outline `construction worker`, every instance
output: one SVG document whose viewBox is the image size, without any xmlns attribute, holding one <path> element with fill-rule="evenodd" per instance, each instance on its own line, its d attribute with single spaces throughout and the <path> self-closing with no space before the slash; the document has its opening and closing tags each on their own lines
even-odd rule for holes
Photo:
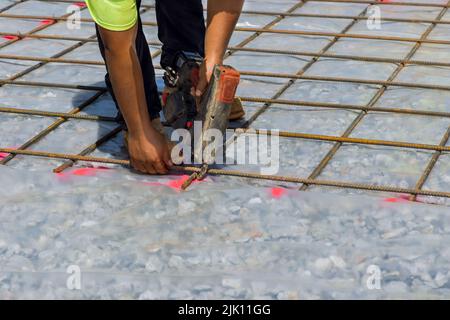
<svg viewBox="0 0 450 320">
<path fill-rule="evenodd" d="M 100 49 L 108 71 L 105 80 L 110 93 L 119 109 L 119 119 L 124 120 L 127 130 L 127 141 L 131 164 L 136 170 L 150 174 L 165 174 L 172 165 L 167 139 L 164 135 L 159 117 L 161 106 L 148 44 L 145 38 L 139 13 L 142 0 L 86 0 L 90 12 L 96 23 Z M 192 91 L 193 95 L 200 97 L 207 87 L 214 65 L 222 63 L 224 54 L 242 9 L 244 0 L 208 0 L 206 28 L 203 16 L 203 8 L 201 0 L 156 0 L 156 13 L 158 25 L 158 36 L 162 43 L 161 66 L 166 69 L 173 66 L 177 54 L 181 51 L 195 52 L 204 58 L 198 84 Z"/>
</svg>

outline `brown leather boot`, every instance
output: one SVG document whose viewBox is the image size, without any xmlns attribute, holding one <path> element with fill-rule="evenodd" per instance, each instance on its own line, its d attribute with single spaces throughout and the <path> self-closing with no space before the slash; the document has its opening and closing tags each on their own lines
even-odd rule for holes
<svg viewBox="0 0 450 320">
<path fill-rule="evenodd" d="M 231 107 L 231 110 L 229 118 L 230 121 L 235 121 L 240 119 L 244 117 L 245 113 L 242 103 L 240 99 L 241 98 L 235 98 Z"/>
</svg>

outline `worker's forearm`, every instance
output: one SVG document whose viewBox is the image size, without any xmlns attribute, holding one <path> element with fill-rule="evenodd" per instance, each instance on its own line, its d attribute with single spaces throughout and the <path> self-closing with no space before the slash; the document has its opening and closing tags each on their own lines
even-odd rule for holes
<svg viewBox="0 0 450 320">
<path fill-rule="evenodd" d="M 172 164 L 170 160 L 170 155 L 167 144 L 162 136 L 152 126 L 147 107 L 147 103 L 145 94 L 143 76 L 135 46 L 137 27 L 136 25 L 130 29 L 123 31 L 110 31 L 99 26 L 100 33 L 105 49 L 106 62 L 110 76 L 114 93 L 128 128 L 129 138 L 127 139 L 131 165 L 136 169 L 141 172 L 152 174 L 158 173 L 164 175 Z"/>
<path fill-rule="evenodd" d="M 208 0 L 208 12 L 207 27 L 205 47 L 205 51 L 206 59 L 217 63 L 221 63 L 230 39 L 240 15 L 244 1 L 245 0 Z"/>
<path fill-rule="evenodd" d="M 106 58 L 111 80 L 117 100 L 126 123 L 130 134 L 139 137 L 144 135 L 148 131 L 152 129 L 148 112 L 143 83 L 143 78 L 137 55 L 134 49 L 130 48 L 129 52 L 114 53 L 106 51 Z"/>
</svg>

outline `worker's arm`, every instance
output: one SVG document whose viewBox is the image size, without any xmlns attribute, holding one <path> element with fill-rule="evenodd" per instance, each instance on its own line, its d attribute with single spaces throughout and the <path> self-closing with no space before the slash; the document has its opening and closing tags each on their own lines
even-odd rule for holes
<svg viewBox="0 0 450 320">
<path fill-rule="evenodd" d="M 171 164 L 169 151 L 164 139 L 152 126 L 147 107 L 143 81 L 143 77 L 135 47 L 135 43 L 137 27 L 135 26 L 127 31 L 110 31 L 100 26 L 100 34 L 105 46 L 105 50 L 107 65 L 115 95 L 128 128 L 129 134 L 128 144 L 131 163 L 134 168 L 142 172 L 153 174 L 158 173 L 162 174 L 167 173 L 167 169 Z"/>
<path fill-rule="evenodd" d="M 238 19 L 242 10 L 244 0 L 208 0 L 207 16 L 207 26 L 205 44 L 205 60 L 202 66 L 200 76 L 200 80 L 195 93 L 199 98 L 205 90 L 211 77 L 215 64 L 222 64 L 224 55 Z"/>
</svg>

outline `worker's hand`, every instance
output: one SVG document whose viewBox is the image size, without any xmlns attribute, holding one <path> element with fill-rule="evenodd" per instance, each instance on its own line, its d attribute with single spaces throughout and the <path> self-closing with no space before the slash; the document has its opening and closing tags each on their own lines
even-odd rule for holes
<svg viewBox="0 0 450 320">
<path fill-rule="evenodd" d="M 132 167 L 141 172 L 151 174 L 166 174 L 172 165 L 168 146 L 165 138 L 159 133 L 153 129 L 145 133 L 141 133 L 133 135 L 130 132 L 128 144 L 129 148 L 130 159 Z"/>
<path fill-rule="evenodd" d="M 210 59 L 206 58 L 202 64 L 200 68 L 199 75 L 199 81 L 197 85 L 194 89 L 195 89 L 195 97 L 196 97 L 198 101 L 205 92 L 211 79 L 215 64 L 220 64 L 223 62 L 218 59 Z"/>
</svg>

